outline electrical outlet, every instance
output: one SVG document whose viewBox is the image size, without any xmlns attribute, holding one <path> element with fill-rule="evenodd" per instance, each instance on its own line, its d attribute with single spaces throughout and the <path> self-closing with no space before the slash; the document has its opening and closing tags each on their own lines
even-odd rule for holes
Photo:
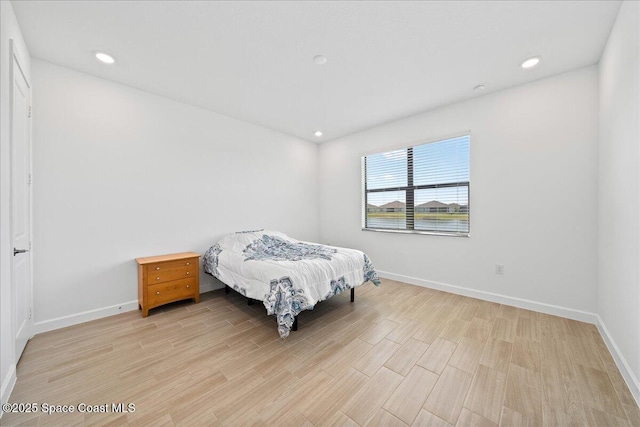
<svg viewBox="0 0 640 427">
<path fill-rule="evenodd" d="M 495 273 L 499 275 L 504 275 L 504 265 L 498 264 L 496 264 L 495 267 Z"/>
</svg>

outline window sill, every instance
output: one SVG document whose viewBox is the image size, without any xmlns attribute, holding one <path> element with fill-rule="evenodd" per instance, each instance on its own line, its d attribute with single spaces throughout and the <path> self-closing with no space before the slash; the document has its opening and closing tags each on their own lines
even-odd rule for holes
<svg viewBox="0 0 640 427">
<path fill-rule="evenodd" d="M 384 229 L 366 228 L 362 228 L 361 231 L 378 232 L 386 233 L 409 234 L 432 235 L 436 236 L 459 237 L 470 238 L 470 233 L 450 233 L 429 231 L 409 230 L 402 230 Z"/>
</svg>

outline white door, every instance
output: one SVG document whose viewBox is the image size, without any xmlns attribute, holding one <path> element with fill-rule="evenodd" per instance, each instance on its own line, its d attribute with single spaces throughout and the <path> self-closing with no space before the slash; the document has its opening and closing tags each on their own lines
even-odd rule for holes
<svg viewBox="0 0 640 427">
<path fill-rule="evenodd" d="M 31 169 L 30 142 L 30 87 L 21 67 L 21 63 L 12 43 L 11 48 L 12 67 L 11 72 L 11 166 L 11 228 L 13 248 L 12 281 L 13 322 L 15 337 L 16 362 L 20 358 L 28 340 L 31 336 L 32 325 L 31 314 L 31 255 L 30 251 L 31 225 L 31 212 L 30 173 Z"/>
</svg>

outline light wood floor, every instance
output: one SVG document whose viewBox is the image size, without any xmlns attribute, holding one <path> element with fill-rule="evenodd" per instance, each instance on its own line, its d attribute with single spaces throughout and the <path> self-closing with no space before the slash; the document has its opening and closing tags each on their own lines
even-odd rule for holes
<svg viewBox="0 0 640 427">
<path fill-rule="evenodd" d="M 595 327 L 588 324 L 386 280 L 379 289 L 370 284 L 356 289 L 356 303 L 350 304 L 348 292 L 323 303 L 299 317 L 299 330 L 284 340 L 279 339 L 274 321 L 259 303 L 249 307 L 239 294 L 217 291 L 203 294 L 200 304 L 185 302 L 153 310 L 144 320 L 138 312 L 131 312 L 36 336 L 28 345 L 18 367 L 18 381 L 9 401 L 57 404 L 88 404 L 135 403 L 134 413 L 7 414 L 0 421 L 1 425 L 257 425 L 310 426 L 314 425 L 437 426 L 536 426 L 541 425 L 640 426 L 640 412 Z"/>
</svg>

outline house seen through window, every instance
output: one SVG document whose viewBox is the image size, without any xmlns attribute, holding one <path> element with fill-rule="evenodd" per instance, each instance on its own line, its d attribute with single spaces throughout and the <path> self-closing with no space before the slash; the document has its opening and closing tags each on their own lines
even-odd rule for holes
<svg viewBox="0 0 640 427">
<path fill-rule="evenodd" d="M 466 135 L 448 139 L 362 157 L 363 189 L 363 229 L 372 230 L 392 230 L 410 232 L 462 235 L 469 235 L 470 135 Z"/>
</svg>

